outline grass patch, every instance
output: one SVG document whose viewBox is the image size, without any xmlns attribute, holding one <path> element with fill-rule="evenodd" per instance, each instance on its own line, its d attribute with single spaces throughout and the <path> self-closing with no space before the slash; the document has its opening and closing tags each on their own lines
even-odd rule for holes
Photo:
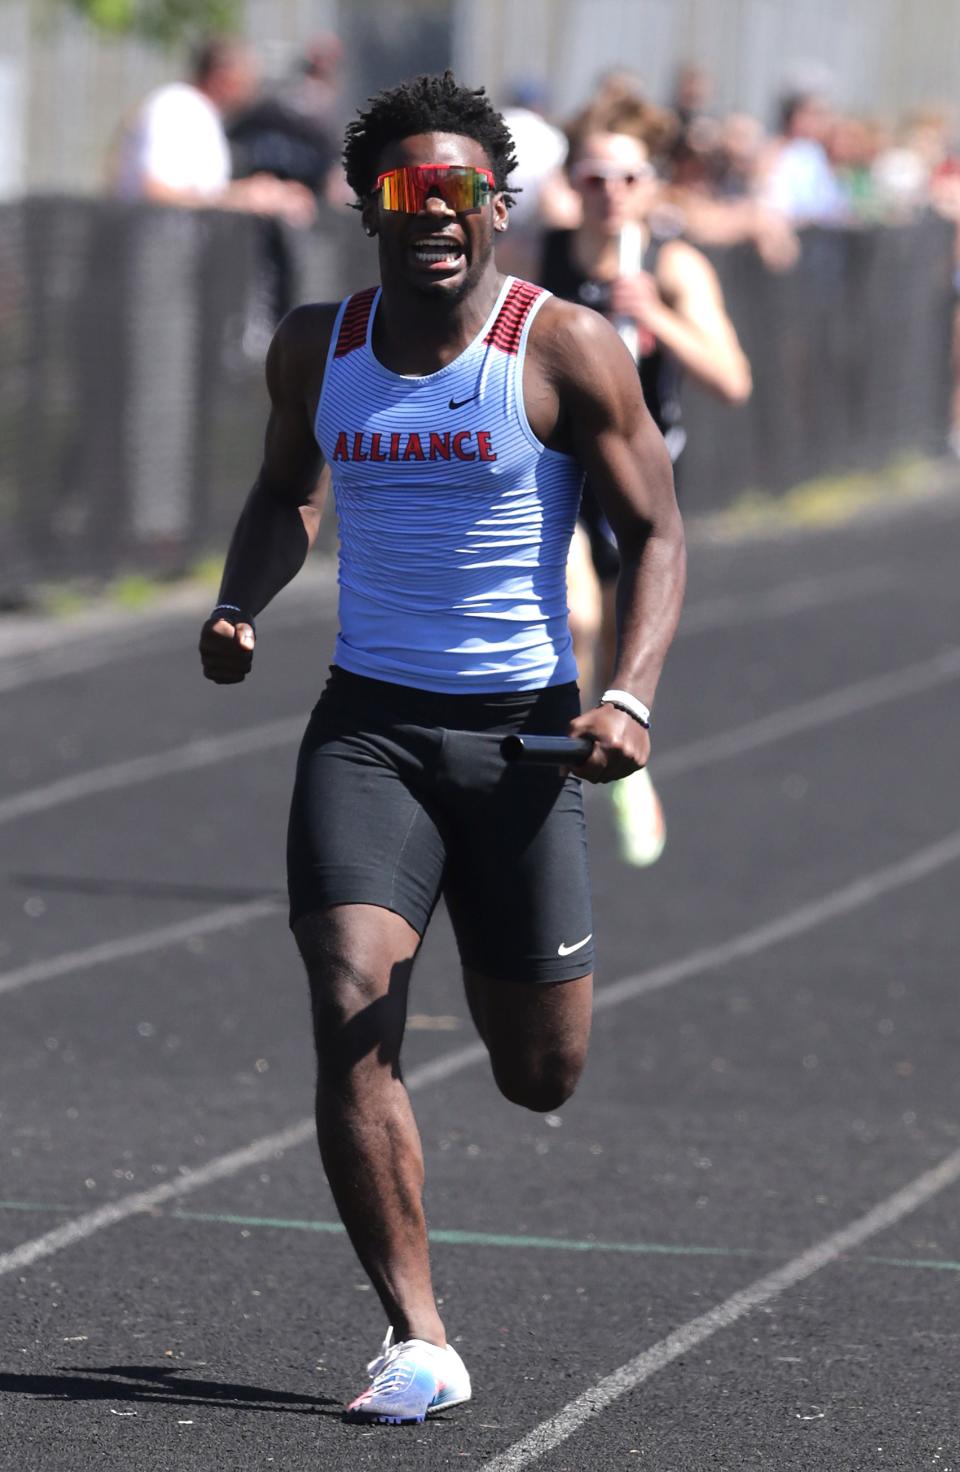
<svg viewBox="0 0 960 1472">
<path fill-rule="evenodd" d="M 215 595 L 219 588 L 224 564 L 224 553 L 206 555 L 192 564 L 188 570 L 187 576 L 189 580 L 210 588 Z"/>
<path fill-rule="evenodd" d="M 107 586 L 104 596 L 106 600 L 123 609 L 131 611 L 141 610 L 152 602 L 163 585 L 143 574 L 129 574 L 115 580 Z"/>
<path fill-rule="evenodd" d="M 100 608 L 112 608 L 130 612 L 142 612 L 173 591 L 191 587 L 208 590 L 214 599 L 218 588 L 223 566 L 223 554 L 204 556 L 179 575 L 126 572 L 106 581 L 79 578 L 39 584 L 33 587 L 31 601 L 34 612 L 59 617 L 69 617 Z"/>
<path fill-rule="evenodd" d="M 800 484 L 779 495 L 754 489 L 743 493 L 726 509 L 697 518 L 709 533 L 720 538 L 736 539 L 786 530 L 817 530 L 845 523 L 864 512 L 928 496 L 958 483 L 958 467 L 954 461 L 913 456 L 896 461 L 876 472 L 860 472 L 823 476 Z"/>
</svg>

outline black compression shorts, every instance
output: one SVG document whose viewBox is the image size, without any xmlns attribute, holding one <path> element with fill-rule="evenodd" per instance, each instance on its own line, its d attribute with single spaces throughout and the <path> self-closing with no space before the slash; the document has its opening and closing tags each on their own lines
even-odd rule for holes
<svg viewBox="0 0 960 1472">
<path fill-rule="evenodd" d="M 577 688 L 573 683 L 530 692 L 446 695 L 361 677 L 336 667 L 310 719 L 299 756 L 288 835 L 290 923 L 332 905 L 361 902 L 397 912 L 422 936 L 441 892 L 446 900 L 464 966 L 485 976 L 512 981 L 555 982 L 582 976 L 593 969 L 592 921 L 581 783 L 555 769 L 505 764 L 498 750 L 503 733 L 520 731 L 563 735 L 580 708 Z"/>
</svg>

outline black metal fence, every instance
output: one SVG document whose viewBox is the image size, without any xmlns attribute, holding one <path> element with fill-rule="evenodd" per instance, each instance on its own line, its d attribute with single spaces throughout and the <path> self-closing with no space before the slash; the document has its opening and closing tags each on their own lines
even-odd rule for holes
<svg viewBox="0 0 960 1472">
<path fill-rule="evenodd" d="M 39 578 L 112 575 L 123 569 L 174 571 L 226 541 L 258 462 L 266 408 L 262 363 L 276 313 L 292 300 L 335 299 L 376 278 L 375 256 L 354 215 L 329 212 L 309 235 L 283 231 L 269 221 L 222 212 L 169 210 L 94 200 L 47 197 L 0 206 L 0 603 L 14 601 Z M 756 392 L 746 408 L 727 410 L 692 390 L 686 396 L 690 441 L 684 457 L 683 502 L 688 511 L 717 510 L 745 489 L 776 492 L 828 471 L 878 467 L 902 453 L 942 451 L 949 424 L 953 231 L 933 217 L 910 227 L 805 234 L 801 263 L 787 276 L 771 276 L 746 246 L 716 256 L 730 308 L 753 366 Z"/>
<path fill-rule="evenodd" d="M 776 494 L 815 477 L 857 470 L 874 471 L 905 455 L 944 453 L 949 430 L 952 372 L 954 228 L 932 214 L 915 224 L 846 231 L 811 229 L 804 232 L 800 263 L 786 275 L 771 275 L 748 245 L 714 254 L 730 311 L 753 369 L 754 393 L 746 407 L 731 411 L 690 387 L 685 399 L 690 435 L 682 466 L 682 500 L 686 510 L 704 512 L 728 505 L 740 492 L 752 490 Z"/>
</svg>

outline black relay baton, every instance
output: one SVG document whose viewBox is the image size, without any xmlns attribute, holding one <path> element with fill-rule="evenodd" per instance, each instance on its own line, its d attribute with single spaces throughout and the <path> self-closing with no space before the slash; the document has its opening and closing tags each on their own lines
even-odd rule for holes
<svg viewBox="0 0 960 1472">
<path fill-rule="evenodd" d="M 595 742 L 590 738 L 580 738 L 511 734 L 504 737 L 500 744 L 501 755 L 509 763 L 522 763 L 526 765 L 578 766 L 590 756 Z"/>
</svg>

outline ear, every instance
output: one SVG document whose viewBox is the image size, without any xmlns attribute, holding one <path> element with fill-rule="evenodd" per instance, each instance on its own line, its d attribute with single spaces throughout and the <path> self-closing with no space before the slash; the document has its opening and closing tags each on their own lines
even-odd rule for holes
<svg viewBox="0 0 960 1472">
<path fill-rule="evenodd" d="M 492 209 L 494 228 L 497 232 L 504 232 L 508 227 L 508 209 L 502 193 L 496 193 L 493 198 Z"/>
<path fill-rule="evenodd" d="M 365 234 L 370 237 L 377 235 L 378 231 L 378 201 L 376 195 L 369 195 L 365 200 L 361 209 L 361 219 Z"/>
</svg>

